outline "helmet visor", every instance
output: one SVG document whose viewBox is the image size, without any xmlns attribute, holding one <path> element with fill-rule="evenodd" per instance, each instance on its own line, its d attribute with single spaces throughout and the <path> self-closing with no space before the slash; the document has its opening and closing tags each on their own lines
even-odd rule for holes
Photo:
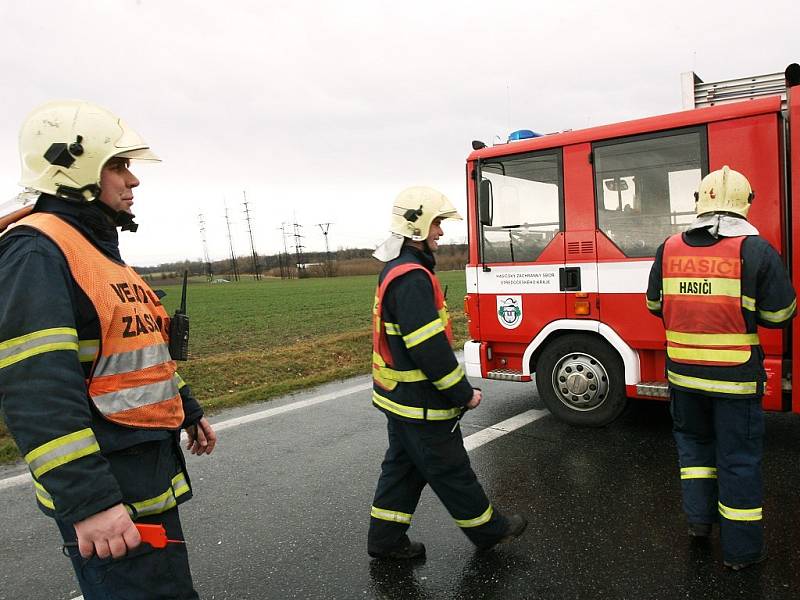
<svg viewBox="0 0 800 600">
<path fill-rule="evenodd" d="M 161 162 L 161 159 L 153 152 L 148 147 L 139 149 L 124 151 L 118 154 L 115 154 L 114 157 L 124 158 L 132 160 L 140 160 L 157 162 Z"/>
</svg>

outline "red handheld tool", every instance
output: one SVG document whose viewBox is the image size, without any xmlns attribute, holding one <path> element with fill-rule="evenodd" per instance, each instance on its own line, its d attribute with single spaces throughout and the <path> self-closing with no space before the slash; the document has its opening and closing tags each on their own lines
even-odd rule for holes
<svg viewBox="0 0 800 600">
<path fill-rule="evenodd" d="M 142 543 L 146 543 L 157 549 L 162 549 L 169 543 L 177 543 L 184 544 L 186 541 L 169 539 L 168 540 L 164 526 L 161 524 L 148 524 L 134 523 L 140 534 Z"/>
</svg>

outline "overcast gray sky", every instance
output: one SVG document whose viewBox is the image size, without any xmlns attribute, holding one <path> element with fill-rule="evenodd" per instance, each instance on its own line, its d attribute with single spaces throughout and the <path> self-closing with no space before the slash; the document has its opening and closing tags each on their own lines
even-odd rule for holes
<svg viewBox="0 0 800 600">
<path fill-rule="evenodd" d="M 0 108 L 0 201 L 15 195 L 18 189 L 17 133 L 24 117 L 36 105 L 57 98 L 83 98 L 108 107 L 141 134 L 164 160 L 160 164 L 133 164 L 142 183 L 134 198 L 139 232 L 122 234 L 123 257 L 131 264 L 145 265 L 203 256 L 197 214 L 205 214 L 209 252 L 213 261 L 228 256 L 223 204 L 227 203 L 237 255 L 250 253 L 241 200 L 244 190 L 250 203 L 257 252 L 274 254 L 282 245 L 280 223 L 299 222 L 307 250 L 325 249 L 318 222 L 330 222 L 330 247 L 373 247 L 386 236 L 390 206 L 397 193 L 410 185 L 431 185 L 446 193 L 462 212 L 465 208 L 464 162 L 472 139 L 496 140 L 521 127 L 549 133 L 681 110 L 680 73 L 693 69 L 706 81 L 782 71 L 790 62 L 800 61 L 797 0 L 747 1 L 502 1 L 326 1 L 226 0 L 4 0 L 0 6 L 0 76 L 4 82 Z M 446 241 L 464 241 L 465 225 L 445 222 Z"/>
</svg>

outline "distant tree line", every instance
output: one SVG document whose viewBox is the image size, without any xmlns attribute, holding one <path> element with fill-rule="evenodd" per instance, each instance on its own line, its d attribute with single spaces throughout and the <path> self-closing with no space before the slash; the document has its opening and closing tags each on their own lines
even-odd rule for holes
<svg viewBox="0 0 800 600">
<path fill-rule="evenodd" d="M 383 264 L 371 257 L 374 249 L 362 248 L 353 248 L 327 252 L 303 252 L 303 265 L 297 265 L 295 254 L 258 255 L 259 271 L 261 275 L 277 277 L 316 277 L 378 273 Z M 187 260 L 160 264 L 156 266 L 146 267 L 134 267 L 136 271 L 147 279 L 165 281 L 179 279 L 187 270 L 190 277 L 205 276 L 211 275 L 212 279 L 230 279 L 235 271 L 242 277 L 254 277 L 252 257 L 248 256 L 237 257 L 235 270 L 230 259 L 214 261 L 208 264 L 200 260 Z M 440 246 L 436 256 L 440 270 L 463 269 L 467 258 L 467 244 L 450 244 Z"/>
</svg>

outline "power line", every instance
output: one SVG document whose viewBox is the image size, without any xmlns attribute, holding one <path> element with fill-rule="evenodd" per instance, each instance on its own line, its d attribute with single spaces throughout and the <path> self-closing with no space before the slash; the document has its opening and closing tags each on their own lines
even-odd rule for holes
<svg viewBox="0 0 800 600">
<path fill-rule="evenodd" d="M 228 234 L 229 245 L 230 251 L 230 256 L 232 272 L 234 280 L 238 282 L 239 280 L 239 273 L 235 255 L 234 251 L 231 231 L 229 218 L 228 213 L 227 205 L 225 203 L 225 218 Z"/>
<path fill-rule="evenodd" d="M 282 279 L 292 279 L 291 272 L 289 268 L 288 249 L 286 241 L 287 234 L 285 230 L 286 223 L 282 223 L 280 228 L 277 228 L 281 231 L 283 243 L 283 253 L 279 252 L 278 254 L 279 258 L 279 266 Z"/>
<path fill-rule="evenodd" d="M 213 278 L 212 267 L 209 255 L 206 233 L 206 226 L 203 213 L 199 213 L 198 217 L 199 221 L 203 250 L 204 263 L 207 279 L 208 277 L 209 283 Z"/>
<path fill-rule="evenodd" d="M 250 218 L 250 213 L 245 191 L 243 191 L 243 196 L 244 200 L 243 202 L 246 221 L 250 238 L 251 250 L 253 266 L 253 270 L 256 280 L 260 280 L 261 278 L 257 255 L 255 250 Z"/>
<path fill-rule="evenodd" d="M 293 236 L 295 240 L 296 266 L 298 278 L 304 277 L 305 269 L 305 261 L 303 253 L 303 246 L 301 241 L 304 236 L 300 232 L 302 225 L 298 224 L 295 216 L 295 221 L 293 224 L 294 231 Z"/>
<path fill-rule="evenodd" d="M 320 228 L 323 234 L 325 243 L 326 259 L 324 273 L 327 278 L 333 276 L 333 268 L 329 249 L 328 238 L 328 234 L 329 228 L 332 223 L 328 222 L 326 223 L 319 223 L 317 224 Z"/>
</svg>

